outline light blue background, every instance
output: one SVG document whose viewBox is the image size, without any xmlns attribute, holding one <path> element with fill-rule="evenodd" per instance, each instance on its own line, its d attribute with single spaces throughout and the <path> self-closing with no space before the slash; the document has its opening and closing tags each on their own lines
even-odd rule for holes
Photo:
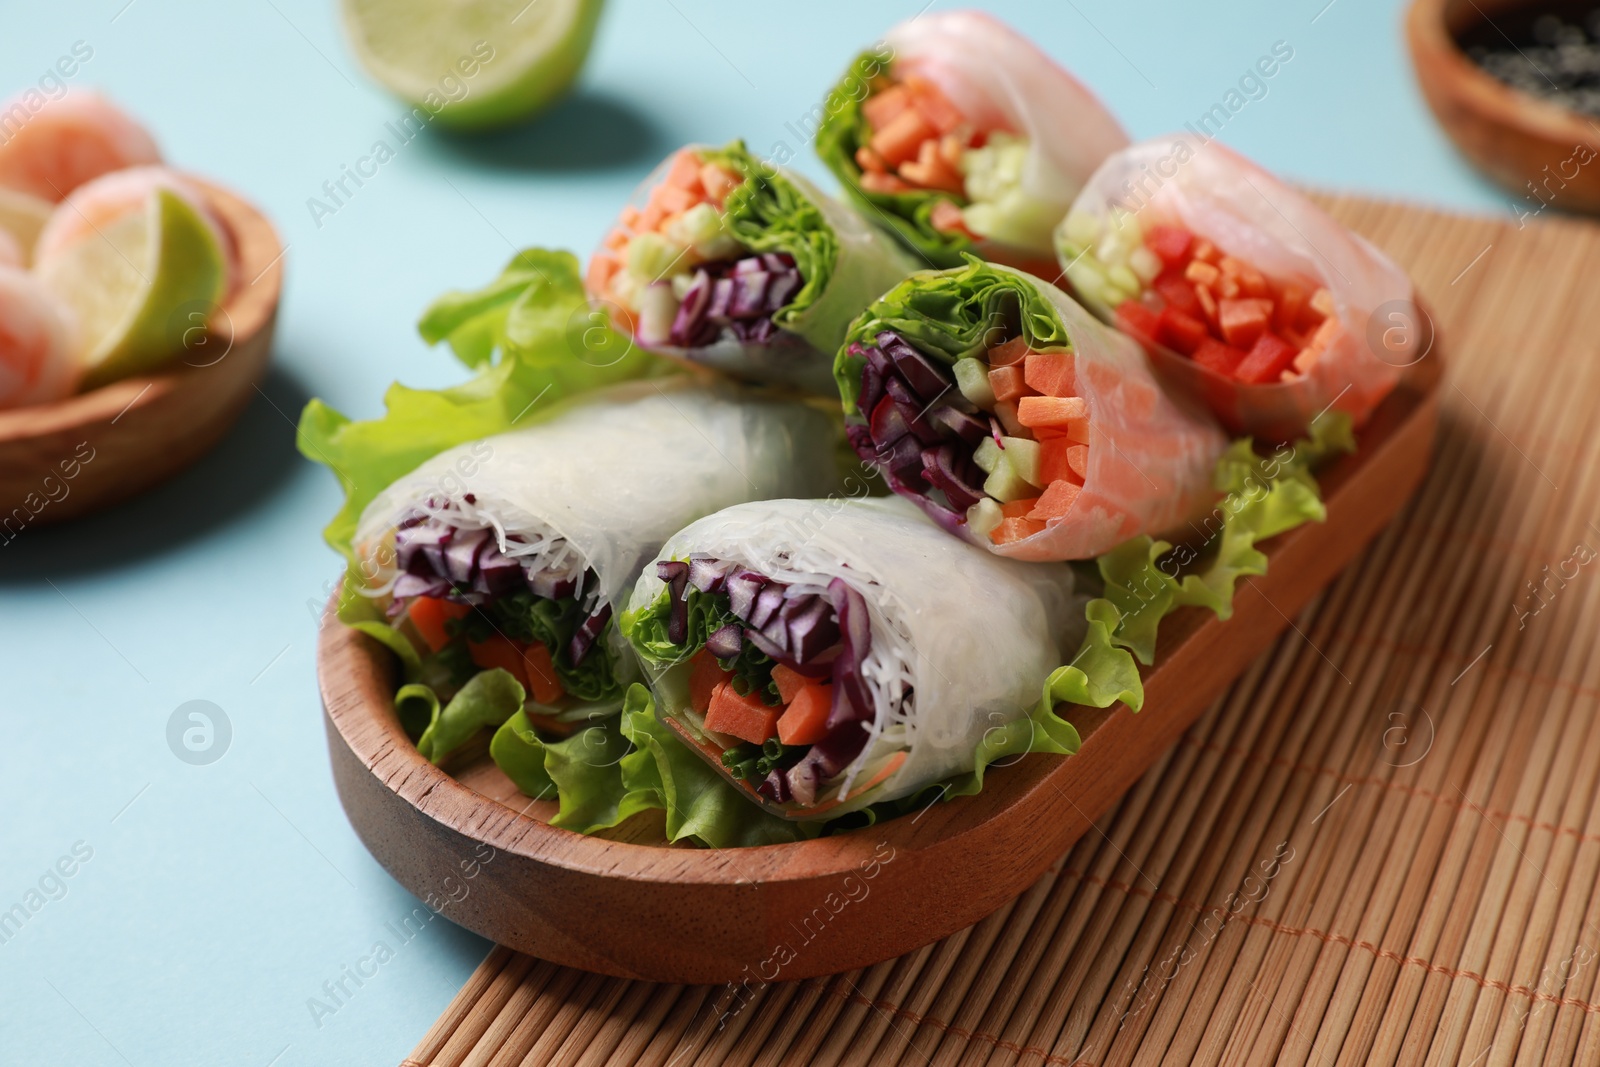
<svg viewBox="0 0 1600 1067">
<path fill-rule="evenodd" d="M 339 566 L 318 533 L 339 502 L 332 477 L 294 454 L 292 421 L 312 394 L 359 418 L 376 414 L 385 384 L 445 385 L 463 373 L 414 334 L 416 314 L 443 289 L 485 283 L 520 243 L 590 249 L 643 173 L 678 143 L 745 136 L 759 152 L 785 140 L 808 172 L 822 174 L 793 131 L 849 58 L 923 1 L 808 0 L 801 4 L 619 0 L 608 9 L 578 94 L 534 127 L 471 142 L 427 134 L 406 146 L 337 213 L 314 225 L 306 200 L 361 155 L 405 109 L 368 82 L 345 51 L 332 0 L 123 0 L 29 5 L 3 0 L 0 93 L 31 83 L 79 39 L 95 52 L 74 83 L 105 88 L 153 129 L 171 160 L 239 189 L 273 216 L 289 249 L 274 371 L 232 435 L 194 470 L 127 507 L 68 527 L 30 529 L 0 552 L 0 911 L 81 839 L 94 855 L 0 952 L 0 1062 L 97 1065 L 395 1063 L 412 1047 L 488 948 L 481 940 L 436 920 L 319 1027 L 306 1002 L 366 951 L 417 904 L 370 859 L 346 822 L 331 784 L 314 675 L 315 612 Z M 1466 168 L 1430 121 L 1405 61 L 1397 0 L 1233 0 L 1229 3 L 1021 0 L 991 5 L 1095 87 L 1138 139 L 1174 128 L 1214 104 L 1275 41 L 1288 41 L 1295 56 L 1227 127 L 1223 139 L 1268 165 L 1315 185 L 1503 213 L 1507 201 Z M 178 705 L 197 698 L 220 704 L 232 722 L 232 746 L 217 764 L 189 767 L 168 751 L 165 724 Z"/>
</svg>

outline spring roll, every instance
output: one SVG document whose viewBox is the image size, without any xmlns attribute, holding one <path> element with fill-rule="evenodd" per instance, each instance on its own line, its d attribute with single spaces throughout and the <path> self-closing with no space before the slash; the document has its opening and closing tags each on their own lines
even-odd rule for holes
<svg viewBox="0 0 1600 1067">
<path fill-rule="evenodd" d="M 1304 433 L 1312 420 L 1329 408 L 1347 412 L 1359 427 L 1399 381 L 1401 369 L 1423 356 L 1432 335 L 1415 306 L 1411 282 L 1399 267 L 1365 240 L 1344 228 L 1302 194 L 1220 144 L 1183 134 L 1139 144 L 1112 157 L 1092 178 L 1058 231 L 1058 251 L 1071 287 L 1088 308 L 1142 342 L 1170 387 L 1205 404 L 1233 431 L 1281 442 Z"/>
<path fill-rule="evenodd" d="M 945 534 L 901 500 L 882 499 L 776 500 L 739 505 L 697 521 L 671 538 L 631 591 L 623 624 L 649 675 L 659 717 L 769 809 L 793 820 L 828 819 L 875 803 L 903 798 L 976 766 L 985 736 L 1031 715 L 1049 675 L 1082 635 L 1082 605 L 1073 603 L 1071 567 L 1027 565 L 996 558 Z M 1039 737 L 1032 750 L 1069 751 L 1074 746 Z"/>
<path fill-rule="evenodd" d="M 826 100 L 827 114 L 817 136 L 817 152 L 870 219 L 888 226 L 932 266 L 953 268 L 967 251 L 1048 277 L 1056 275 L 1051 234 L 1089 177 L 1105 158 L 1129 142 L 1117 121 L 1098 99 L 1034 44 L 991 16 L 971 11 L 924 13 L 893 28 L 878 47 L 859 56 Z"/>
<path fill-rule="evenodd" d="M 591 297 L 609 309 L 614 324 L 647 350 L 761 384 L 791 387 L 816 395 L 832 396 L 831 359 L 851 321 L 873 298 L 910 273 L 915 266 L 892 239 L 861 220 L 850 208 L 824 195 L 802 177 L 755 158 L 739 141 L 720 149 L 692 145 L 677 152 L 650 177 L 590 261 L 586 282 Z"/>
<path fill-rule="evenodd" d="M 836 377 L 848 418 L 847 437 L 862 460 L 876 467 L 894 491 L 913 500 L 940 525 L 997 554 L 1033 562 L 1096 557 L 1135 535 L 1170 532 L 1204 511 L 1214 501 L 1211 473 L 1228 440 L 1208 414 L 1173 401 L 1161 388 L 1138 345 L 1101 324 L 1056 287 L 1010 268 L 973 260 L 965 268 L 917 274 L 892 290 L 858 319 L 836 361 Z"/>
<path fill-rule="evenodd" d="M 755 399 L 732 390 L 688 385 L 681 380 L 633 383 L 583 395 L 534 425 L 445 451 L 392 484 L 364 509 L 354 542 L 369 580 L 362 593 L 376 600 L 393 627 L 410 639 L 422 660 L 421 678 L 446 704 L 483 671 L 502 666 L 524 687 L 529 722 L 556 729 L 617 711 L 636 669 L 613 620 L 620 598 L 668 537 L 689 522 L 734 503 L 785 495 L 826 493 L 836 484 L 832 456 L 838 429 L 829 415 L 801 403 Z"/>
</svg>

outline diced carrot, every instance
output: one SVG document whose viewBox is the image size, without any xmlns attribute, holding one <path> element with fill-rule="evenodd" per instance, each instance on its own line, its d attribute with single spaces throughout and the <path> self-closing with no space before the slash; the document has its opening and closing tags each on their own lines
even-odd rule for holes
<svg viewBox="0 0 1600 1067">
<path fill-rule="evenodd" d="M 1245 295 L 1249 297 L 1271 299 L 1272 295 L 1271 287 L 1265 276 L 1259 271 L 1252 267 L 1246 266 L 1240 273 L 1238 277 L 1240 287 Z"/>
<path fill-rule="evenodd" d="M 652 192 L 650 199 L 651 204 L 659 206 L 666 216 L 677 215 L 687 210 L 699 202 L 699 197 L 685 189 L 665 183 L 657 186 Z"/>
<path fill-rule="evenodd" d="M 965 148 L 960 137 L 953 134 L 946 134 L 940 138 L 938 148 L 940 157 L 954 169 L 959 172 L 960 164 L 965 152 Z"/>
<path fill-rule="evenodd" d="M 1051 519 L 1065 516 L 1082 491 L 1079 485 L 1066 481 L 1056 481 L 1049 486 L 1041 496 L 1027 518 L 1037 521 L 1047 522 Z"/>
<path fill-rule="evenodd" d="M 485 670 L 499 668 L 508 670 L 526 690 L 529 685 L 527 669 L 522 650 L 510 639 L 501 634 L 496 634 L 483 642 L 468 642 L 468 652 L 473 663 Z"/>
<path fill-rule="evenodd" d="M 463 618 L 472 611 L 469 607 L 440 598 L 418 597 L 412 601 L 407 609 L 407 613 L 413 625 L 431 650 L 436 652 L 447 644 L 450 638 L 447 622 Z"/>
<path fill-rule="evenodd" d="M 811 684 L 812 680 L 801 674 L 781 664 L 776 664 L 772 671 L 772 678 L 778 688 L 781 701 L 786 704 L 792 701 L 799 690 L 807 684 Z"/>
<path fill-rule="evenodd" d="M 652 199 L 641 212 L 638 221 L 638 226 L 636 232 L 654 232 L 658 230 L 667 213 L 657 202 Z"/>
<path fill-rule="evenodd" d="M 700 173 L 702 165 L 697 153 L 691 149 L 682 149 L 673 157 L 663 181 L 663 185 L 692 191 L 698 194 L 703 188 Z"/>
<path fill-rule="evenodd" d="M 944 232 L 960 233 L 974 239 L 978 236 L 967 227 L 963 211 L 954 201 L 944 198 L 939 198 L 934 203 L 930 212 L 929 220 L 934 229 Z"/>
<path fill-rule="evenodd" d="M 1042 482 L 1047 486 L 1058 481 L 1066 481 L 1081 485 L 1085 481 L 1088 461 L 1088 447 L 1063 438 L 1050 438 L 1040 440 L 1039 474 Z"/>
<path fill-rule="evenodd" d="M 892 174 L 868 171 L 862 174 L 860 181 L 861 188 L 868 192 L 883 194 L 896 194 L 912 191 L 914 187 L 909 183 Z"/>
<path fill-rule="evenodd" d="M 1026 396 L 1019 399 L 1019 419 L 1025 427 L 1047 427 L 1052 426 L 1069 427 L 1079 423 L 1087 423 L 1089 416 L 1087 401 L 1078 397 Z"/>
<path fill-rule="evenodd" d="M 1022 363 L 1030 351 L 1029 347 L 1024 337 L 1019 336 L 988 349 L 986 359 L 991 367 L 1009 366 Z"/>
<path fill-rule="evenodd" d="M 1273 309 L 1270 300 L 1251 298 L 1247 299 L 1221 299 L 1218 305 L 1219 326 L 1226 342 L 1236 347 L 1248 349 L 1267 331 Z"/>
<path fill-rule="evenodd" d="M 1283 372 L 1291 366 L 1298 352 L 1294 346 L 1270 333 L 1263 333 L 1254 343 L 1247 355 L 1234 370 L 1234 377 L 1239 381 L 1251 384 L 1263 384 L 1277 381 Z"/>
<path fill-rule="evenodd" d="M 997 401 L 1012 401 L 1024 397 L 1027 391 L 1023 367 L 1016 365 L 991 367 L 988 374 L 991 389 L 994 393 Z"/>
<path fill-rule="evenodd" d="M 925 188 L 936 189 L 962 196 L 964 192 L 964 181 L 959 172 L 943 160 L 939 153 L 938 142 L 931 138 L 922 142 L 917 151 L 917 158 L 913 161 L 907 161 L 899 169 L 899 174 L 906 180 Z"/>
<path fill-rule="evenodd" d="M 1115 309 L 1114 320 L 1117 328 L 1146 344 L 1154 344 L 1158 340 L 1159 318 L 1157 312 L 1135 299 L 1125 301 Z"/>
<path fill-rule="evenodd" d="M 624 229 L 631 230 L 635 227 L 640 215 L 639 209 L 629 204 L 623 208 L 619 216 L 619 226 Z"/>
<path fill-rule="evenodd" d="M 1067 397 L 1076 395 L 1075 359 L 1072 353 L 1061 351 L 1049 352 L 1032 352 L 1025 357 L 1024 376 L 1026 384 L 1039 393 L 1050 396 Z"/>
<path fill-rule="evenodd" d="M 690 706 L 702 715 L 709 709 L 712 693 L 716 685 L 732 678 L 732 673 L 723 669 L 715 656 L 709 650 L 703 649 L 692 658 L 689 684 Z"/>
<path fill-rule="evenodd" d="M 1152 288 L 1165 301 L 1167 305 L 1192 316 L 1199 316 L 1203 313 L 1193 287 L 1186 279 L 1181 271 L 1174 270 L 1161 274 L 1152 284 Z"/>
<path fill-rule="evenodd" d="M 633 235 L 626 230 L 619 227 L 611 230 L 603 240 L 603 248 L 613 251 L 619 251 L 626 247 L 631 240 Z"/>
<path fill-rule="evenodd" d="M 1223 255 L 1217 263 L 1218 268 L 1224 276 L 1233 277 L 1238 277 L 1246 266 L 1243 261 L 1229 255 Z"/>
<path fill-rule="evenodd" d="M 1235 369 L 1244 358 L 1246 353 L 1241 350 L 1207 337 L 1199 346 L 1192 357 L 1194 362 L 1223 376 L 1231 378 Z"/>
<path fill-rule="evenodd" d="M 832 686 L 802 679 L 805 684 L 787 701 L 787 705 L 778 719 L 776 728 L 779 740 L 786 745 L 814 744 L 827 736 L 827 724 L 832 702 Z"/>
<path fill-rule="evenodd" d="M 1028 497 L 1002 504 L 1000 508 L 1003 518 L 1026 518 L 1038 501 L 1040 497 Z"/>
<path fill-rule="evenodd" d="M 1185 355 L 1191 355 L 1207 335 L 1206 325 L 1200 319 L 1170 305 L 1160 312 L 1158 338 L 1163 344 Z"/>
<path fill-rule="evenodd" d="M 924 79 L 913 76 L 906 78 L 904 84 L 910 93 L 912 104 L 940 134 L 948 134 L 965 123 L 965 117 L 935 84 Z"/>
<path fill-rule="evenodd" d="M 1280 293 L 1273 317 L 1273 328 L 1280 333 L 1295 329 L 1300 315 L 1306 304 L 1307 294 L 1302 287 L 1292 284 L 1286 284 Z"/>
<path fill-rule="evenodd" d="M 1161 225 L 1151 227 L 1146 236 L 1145 245 L 1160 258 L 1167 267 L 1180 267 L 1188 262 L 1193 241 L 1193 235 L 1181 227 Z"/>
<path fill-rule="evenodd" d="M 1216 327 L 1218 322 L 1218 307 L 1216 299 L 1210 289 L 1204 286 L 1195 286 L 1195 294 L 1206 320 L 1212 327 Z"/>
<path fill-rule="evenodd" d="M 937 131 L 917 109 L 907 109 L 896 116 L 874 134 L 869 146 L 882 157 L 889 166 L 895 167 L 915 158 L 921 143 L 936 135 Z"/>
<path fill-rule="evenodd" d="M 714 687 L 704 722 L 707 730 L 728 735 L 758 745 L 776 735 L 779 709 L 765 705 L 755 692 L 740 696 L 730 683 L 724 680 Z"/>
<path fill-rule="evenodd" d="M 1331 317 L 1336 313 L 1336 307 L 1331 292 L 1325 288 L 1318 288 L 1312 295 L 1308 303 L 1309 308 L 1323 318 Z"/>
<path fill-rule="evenodd" d="M 602 252 L 592 255 L 585 276 L 585 283 L 589 292 L 595 294 L 605 293 L 611 280 L 621 268 L 621 262 L 611 254 Z"/>
<path fill-rule="evenodd" d="M 1184 269 L 1184 278 L 1196 286 L 1213 287 L 1218 283 L 1221 277 L 1220 271 L 1213 265 L 1198 259 L 1194 259 Z"/>
<path fill-rule="evenodd" d="M 715 163 L 708 163 L 701 167 L 700 178 L 707 199 L 716 206 L 721 207 L 728 193 L 742 183 L 741 178 Z"/>
<path fill-rule="evenodd" d="M 1228 299 L 1236 299 L 1243 295 L 1243 290 L 1236 275 L 1222 274 L 1213 288 L 1215 293 L 1219 298 Z"/>
<path fill-rule="evenodd" d="M 870 96 L 862 103 L 862 111 L 871 129 L 878 132 L 911 106 L 911 97 L 905 86 L 897 84 Z"/>
<path fill-rule="evenodd" d="M 861 146 L 856 152 L 855 159 L 859 168 L 864 172 L 887 173 L 887 166 L 884 160 L 868 146 Z"/>
<path fill-rule="evenodd" d="M 527 644 L 522 652 L 528 691 L 536 702 L 545 705 L 553 704 L 565 694 L 555 670 L 552 656 L 547 646 L 539 642 Z"/>
<path fill-rule="evenodd" d="M 1191 254 L 1193 259 L 1208 263 L 1215 264 L 1221 259 L 1221 253 L 1213 243 L 1205 239 L 1198 239 L 1193 246 Z"/>
<path fill-rule="evenodd" d="M 1046 526 L 1043 522 L 1025 518 L 1006 518 L 990 533 L 990 538 L 993 543 L 1000 545 L 1027 538 L 1043 531 Z"/>
</svg>

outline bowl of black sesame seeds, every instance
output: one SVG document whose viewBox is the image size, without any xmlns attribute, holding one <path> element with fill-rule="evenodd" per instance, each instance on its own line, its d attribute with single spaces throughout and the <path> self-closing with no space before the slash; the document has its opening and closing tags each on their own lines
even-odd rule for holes
<svg viewBox="0 0 1600 1067">
<path fill-rule="evenodd" d="M 1407 39 L 1420 87 L 1441 126 L 1470 161 L 1513 195 L 1512 208 L 1523 223 L 1549 210 L 1600 213 L 1600 0 L 1414 0 L 1407 19 Z"/>
</svg>

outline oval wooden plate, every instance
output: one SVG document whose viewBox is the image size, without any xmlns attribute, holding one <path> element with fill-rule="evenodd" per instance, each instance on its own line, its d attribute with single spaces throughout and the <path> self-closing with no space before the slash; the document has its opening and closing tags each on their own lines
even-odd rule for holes
<svg viewBox="0 0 1600 1067">
<path fill-rule="evenodd" d="M 210 450 L 238 418 L 267 367 L 282 278 L 282 247 L 269 221 L 245 200 L 217 186 L 187 175 L 208 198 L 237 244 L 240 269 L 232 290 L 212 319 L 206 334 L 194 336 L 169 368 L 151 375 L 125 379 L 57 403 L 0 412 L 0 532 L 14 537 L 21 528 L 69 519 L 108 507 L 171 477 Z"/>
<path fill-rule="evenodd" d="M 1392 517 L 1416 487 L 1428 467 L 1437 414 L 1439 360 L 1435 355 L 1417 365 L 1360 436 L 1360 450 L 1322 473 L 1329 519 L 1288 532 L 1266 545 L 1270 574 L 1243 582 L 1227 623 L 1194 608 L 1165 623 L 1156 667 L 1146 670 L 1144 711 L 1078 709 L 1070 717 L 1085 739 L 1076 757 L 1031 756 L 990 774 L 982 792 L 858 831 L 796 844 L 721 851 L 662 846 L 660 823 L 641 815 L 603 839 L 547 826 L 555 805 L 521 797 L 482 750 L 440 769 L 419 756 L 394 715 L 395 664 L 379 644 L 327 617 L 319 641 L 319 674 L 334 779 L 349 819 L 372 854 L 403 885 L 454 921 L 512 948 L 566 965 L 626 977 L 690 983 L 788 980 L 843 971 L 908 952 L 974 923 L 1026 889 L 1120 796 Z"/>
<path fill-rule="evenodd" d="M 1420 87 L 1437 120 L 1465 156 L 1484 173 L 1516 196 L 1524 212 L 1537 215 L 1548 202 L 1561 210 L 1600 212 L 1600 169 L 1592 165 L 1593 153 L 1600 151 L 1595 125 L 1588 117 L 1514 89 L 1481 70 L 1462 50 L 1457 35 L 1479 24 L 1501 22 L 1529 10 L 1552 10 L 1550 3 L 1536 0 L 1413 0 L 1406 23 L 1408 45 Z M 1583 145 L 1591 154 L 1585 159 L 1575 153 Z"/>
</svg>

